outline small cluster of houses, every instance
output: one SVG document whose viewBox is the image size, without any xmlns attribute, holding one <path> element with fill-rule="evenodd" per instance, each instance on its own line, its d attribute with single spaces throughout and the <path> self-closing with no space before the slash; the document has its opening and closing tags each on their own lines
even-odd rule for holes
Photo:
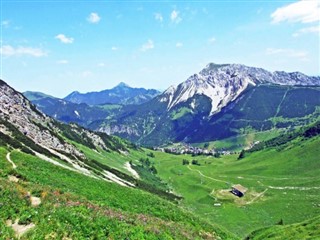
<svg viewBox="0 0 320 240">
<path fill-rule="evenodd" d="M 179 154 L 177 155 L 183 154 L 202 155 L 213 155 L 217 154 L 222 155 L 229 155 L 233 153 L 233 152 L 225 150 L 210 149 L 210 150 L 205 148 L 195 147 L 192 146 L 187 144 L 182 144 L 184 145 L 180 145 L 172 147 L 154 147 L 153 150 L 158 151 L 170 153 L 175 154 Z"/>
<path fill-rule="evenodd" d="M 190 145 L 186 144 L 184 144 L 180 146 L 170 147 L 164 147 L 166 148 L 159 147 L 155 147 L 154 150 L 159 151 L 175 154 L 185 154 L 202 155 L 212 155 L 216 153 L 216 152 L 214 149 L 210 150 L 198 147 L 194 147 Z"/>
</svg>

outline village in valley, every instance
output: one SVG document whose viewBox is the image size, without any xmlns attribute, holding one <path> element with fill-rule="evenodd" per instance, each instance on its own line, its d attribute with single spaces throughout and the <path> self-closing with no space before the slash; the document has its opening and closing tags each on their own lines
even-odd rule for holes
<svg viewBox="0 0 320 240">
<path fill-rule="evenodd" d="M 153 150 L 179 155 L 188 154 L 190 154 L 194 156 L 198 155 L 202 155 L 218 157 L 222 155 L 225 155 L 236 154 L 240 152 L 230 150 L 225 148 L 220 148 L 220 149 L 212 147 L 209 150 L 209 143 L 203 145 L 205 146 L 201 147 L 196 147 L 186 143 L 178 143 L 180 144 L 170 145 L 166 147 L 153 147 Z M 239 147 L 243 148 L 244 150 L 248 150 L 261 142 L 259 141 L 255 141 L 251 143 L 250 143 L 246 146 L 239 145 Z"/>
<path fill-rule="evenodd" d="M 175 154 L 180 155 L 184 154 L 199 155 L 211 155 L 213 156 L 228 155 L 232 153 L 233 152 L 225 150 L 219 151 L 213 148 L 209 150 L 210 149 L 205 148 L 195 147 L 191 145 L 183 143 L 181 143 L 181 144 L 173 146 L 167 147 L 154 147 L 153 150 L 158 151 Z"/>
<path fill-rule="evenodd" d="M 186 143 L 182 143 L 164 147 L 154 147 L 153 150 L 172 154 L 179 155 L 186 155 L 188 154 L 194 156 L 211 156 L 217 158 L 223 155 L 239 154 L 239 152 L 230 151 L 225 149 L 217 149 L 213 148 L 209 149 L 209 144 L 204 144 L 204 148 L 196 147 Z M 229 185 L 228 189 L 219 190 L 216 195 L 214 189 L 210 195 L 216 200 L 213 204 L 216 207 L 220 207 L 224 204 L 219 200 L 226 199 L 233 199 L 236 203 L 240 203 L 240 205 L 245 204 L 250 199 L 256 195 L 252 196 L 251 195 L 245 200 L 239 200 L 244 197 L 248 189 L 240 184 L 239 183 L 235 184 L 225 182 Z M 183 158 L 182 165 L 200 165 L 199 161 L 194 159 L 195 160 L 189 161 Z M 247 150 L 251 148 L 255 145 L 259 143 L 259 140 L 250 144 L 243 149 Z M 203 177 L 208 177 L 204 175 L 199 171 L 200 175 Z"/>
</svg>

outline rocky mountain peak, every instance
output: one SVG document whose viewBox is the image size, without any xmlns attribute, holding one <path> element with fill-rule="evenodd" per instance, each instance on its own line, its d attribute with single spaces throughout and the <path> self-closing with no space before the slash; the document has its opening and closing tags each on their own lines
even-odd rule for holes
<svg viewBox="0 0 320 240">
<path fill-rule="evenodd" d="M 241 65 L 236 65 L 222 64 L 220 65 L 211 63 L 198 73 L 191 76 L 184 82 L 180 84 L 174 89 L 170 88 L 161 95 L 160 101 L 164 101 L 168 102 L 168 109 L 172 108 L 180 103 L 185 102 L 191 98 L 194 98 L 198 95 L 203 95 L 208 97 L 211 102 L 211 108 L 210 115 L 218 111 L 229 102 L 234 100 L 249 84 L 253 85 L 257 84 L 248 76 L 241 73 Z M 168 93 L 170 93 L 170 97 L 168 97 Z"/>
<path fill-rule="evenodd" d="M 71 97 L 76 96 L 80 94 L 82 94 L 78 91 L 74 91 L 70 93 L 67 97 Z"/>
<path fill-rule="evenodd" d="M 79 104 L 81 103 L 85 103 L 89 105 L 112 104 L 121 104 L 125 105 L 132 104 L 141 104 L 151 99 L 160 93 L 156 90 L 152 89 L 136 88 L 131 87 L 125 83 L 121 82 L 118 85 L 111 89 L 108 89 L 97 92 L 90 92 L 84 93 L 74 92 L 65 97 L 64 99 L 70 102 Z"/>
<path fill-rule="evenodd" d="M 129 85 L 123 82 L 121 82 L 116 86 L 113 88 L 131 88 Z"/>
<path fill-rule="evenodd" d="M 175 88 L 169 88 L 159 97 L 160 101 L 168 103 L 168 109 L 172 108 L 180 103 L 185 102 L 199 95 L 207 96 L 211 102 L 211 115 L 219 111 L 230 102 L 235 100 L 249 85 L 254 86 L 258 84 L 298 85 L 320 85 L 320 77 L 310 77 L 298 72 L 291 73 L 281 72 L 275 72 L 273 73 L 261 68 L 250 67 L 239 64 L 221 64 L 209 63 L 206 67 L 197 74 L 192 75 L 184 82 L 180 84 Z"/>
<path fill-rule="evenodd" d="M 165 102 L 169 105 L 168 106 L 170 105 L 173 98 L 174 94 L 176 90 L 176 87 L 173 85 L 172 85 L 160 95 L 159 101 L 161 102 Z"/>
<path fill-rule="evenodd" d="M 223 64 L 209 63 L 209 65 L 208 63 L 204 69 L 200 71 L 200 74 L 205 75 L 209 73 L 211 71 L 215 71 L 219 69 L 220 68 L 231 65 L 229 64 Z"/>
</svg>

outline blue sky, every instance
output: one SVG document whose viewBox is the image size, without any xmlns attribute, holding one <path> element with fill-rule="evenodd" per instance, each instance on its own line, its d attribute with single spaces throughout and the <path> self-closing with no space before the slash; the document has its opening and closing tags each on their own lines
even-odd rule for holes
<svg viewBox="0 0 320 240">
<path fill-rule="evenodd" d="M 124 82 L 134 87 L 154 88 L 164 90 L 185 80 L 191 75 L 198 72 L 210 62 L 221 63 L 239 63 L 251 66 L 260 67 L 270 70 L 300 71 L 309 75 L 320 75 L 319 50 L 320 0 L 280 1 L 234 1 L 78 1 L 29 1 L 1 0 L 1 62 L 0 77 L 19 91 L 31 90 L 44 92 L 59 97 L 63 97 L 75 90 L 82 92 L 97 91 L 113 87 L 120 82 Z"/>
</svg>

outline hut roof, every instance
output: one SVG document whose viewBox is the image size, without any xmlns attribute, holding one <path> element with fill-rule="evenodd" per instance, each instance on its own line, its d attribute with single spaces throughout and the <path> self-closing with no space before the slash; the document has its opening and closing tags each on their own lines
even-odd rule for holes
<svg viewBox="0 0 320 240">
<path fill-rule="evenodd" d="M 244 193 L 248 190 L 248 189 L 239 184 L 235 184 L 237 185 L 233 185 L 232 188 L 236 189 L 241 192 Z"/>
</svg>

